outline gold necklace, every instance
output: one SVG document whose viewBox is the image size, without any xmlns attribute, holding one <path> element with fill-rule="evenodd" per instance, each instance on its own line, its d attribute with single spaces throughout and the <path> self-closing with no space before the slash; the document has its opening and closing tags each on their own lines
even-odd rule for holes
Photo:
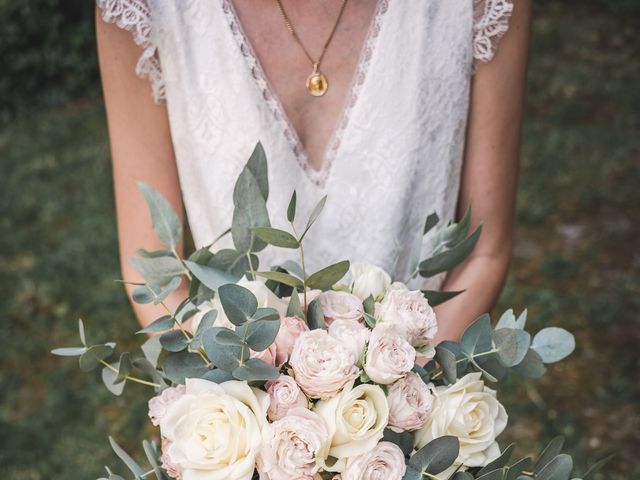
<svg viewBox="0 0 640 480">
<path fill-rule="evenodd" d="M 313 70 L 306 80 L 306 87 L 309 94 L 315 97 L 319 97 L 324 95 L 328 89 L 329 85 L 327 78 L 320 69 L 321 63 L 332 40 L 342 17 L 348 0 L 343 0 L 338 16 L 331 32 L 326 42 L 318 59 L 314 60 L 307 50 L 297 34 L 284 8 L 281 0 L 276 0 L 279 9 L 285 23 L 290 33 L 299 45 L 313 66 Z"/>
</svg>

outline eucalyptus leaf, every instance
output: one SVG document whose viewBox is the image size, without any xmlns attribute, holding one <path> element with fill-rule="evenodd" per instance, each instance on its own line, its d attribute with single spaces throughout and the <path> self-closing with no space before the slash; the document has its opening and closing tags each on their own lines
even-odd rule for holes
<svg viewBox="0 0 640 480">
<path fill-rule="evenodd" d="M 282 272 L 256 272 L 256 275 L 277 282 L 296 288 L 302 288 L 303 284 L 302 280 L 289 274 Z"/>
<path fill-rule="evenodd" d="M 539 354 L 534 350 L 530 348 L 521 363 L 513 367 L 513 370 L 525 377 L 534 379 L 543 376 L 546 370 L 543 362 Z"/>
<path fill-rule="evenodd" d="M 474 476 L 467 472 L 458 471 L 449 479 L 452 480 L 473 480 Z"/>
<path fill-rule="evenodd" d="M 582 480 L 594 480 L 596 474 L 614 458 L 616 454 L 612 454 L 598 461 L 590 467 L 584 475 L 583 474 Z"/>
<path fill-rule="evenodd" d="M 241 325 L 252 317 L 256 312 L 258 305 L 256 297 L 251 291 L 246 288 L 236 284 L 228 284 L 220 287 L 218 291 L 219 298 L 224 311 L 230 322 L 237 326 Z"/>
<path fill-rule="evenodd" d="M 165 383 L 163 378 L 152 363 L 146 358 L 139 357 L 133 359 L 132 362 L 133 366 L 141 371 L 151 378 L 154 383 L 159 384 L 161 388 L 165 386 Z"/>
<path fill-rule="evenodd" d="M 138 248 L 135 252 L 139 257 L 148 258 L 153 258 L 167 256 L 172 256 L 173 252 L 169 250 L 159 250 L 149 251 L 143 248 Z"/>
<path fill-rule="evenodd" d="M 536 474 L 536 480 L 569 480 L 573 467 L 573 459 L 568 455 L 564 454 L 560 454 L 552 460 Z"/>
<path fill-rule="evenodd" d="M 443 303 L 465 292 L 465 290 L 455 291 L 440 291 L 426 290 L 422 290 L 423 295 L 427 299 L 430 306 L 434 307 Z"/>
<path fill-rule="evenodd" d="M 218 368 L 211 370 L 207 371 L 201 378 L 219 384 L 231 380 L 235 380 L 231 373 Z"/>
<path fill-rule="evenodd" d="M 186 378 L 200 378 L 203 374 L 209 370 L 202 358 L 198 354 L 185 351 L 170 354 L 166 357 L 162 366 L 165 375 L 169 380 L 175 384 L 184 384 Z"/>
<path fill-rule="evenodd" d="M 184 333 L 180 330 L 170 330 L 160 336 L 160 341 L 162 348 L 170 352 L 179 352 L 185 349 L 189 344 L 190 338 L 187 338 Z"/>
<path fill-rule="evenodd" d="M 292 260 L 287 260 L 281 264 L 282 268 L 301 279 L 305 278 L 304 277 L 304 273 L 300 265 L 296 262 Z"/>
<path fill-rule="evenodd" d="M 375 315 L 375 301 L 374 296 L 370 294 L 363 302 L 363 308 L 364 312 L 370 315 Z"/>
<path fill-rule="evenodd" d="M 116 361 L 116 363 L 111 365 L 112 368 L 105 366 L 103 367 L 101 375 L 102 380 L 107 389 L 113 394 L 119 397 L 122 393 L 126 384 L 125 382 L 115 383 L 117 377 L 117 373 L 119 369 L 119 365 Z"/>
<path fill-rule="evenodd" d="M 193 352 L 202 346 L 202 337 L 203 333 L 214 326 L 218 313 L 216 310 L 210 310 L 204 314 L 199 324 L 195 334 L 191 342 L 190 348 Z"/>
<path fill-rule="evenodd" d="M 154 321 L 146 327 L 135 333 L 142 334 L 154 333 L 163 332 L 169 330 L 174 326 L 174 321 L 172 315 L 164 315 Z"/>
<path fill-rule="evenodd" d="M 405 431 L 403 432 L 395 432 L 390 429 L 384 429 L 383 440 L 384 441 L 390 442 L 396 445 L 401 449 L 405 456 L 408 456 L 412 453 L 414 444 L 414 435 L 410 432 Z"/>
<path fill-rule="evenodd" d="M 552 460 L 561 453 L 565 443 L 564 437 L 560 436 L 555 436 L 547 445 L 541 453 L 535 464 L 534 469 L 535 472 L 538 472 L 544 467 Z"/>
<path fill-rule="evenodd" d="M 225 327 L 216 327 L 215 340 L 219 345 L 228 346 L 232 346 L 241 347 L 245 345 L 245 342 L 238 333 Z"/>
<path fill-rule="evenodd" d="M 126 380 L 132 369 L 132 365 L 129 352 L 123 352 L 120 357 L 118 371 L 118 373 L 114 382 L 116 384 L 123 382 Z"/>
<path fill-rule="evenodd" d="M 506 447 L 497 458 L 490 462 L 478 471 L 477 476 L 479 477 L 496 469 L 500 469 L 508 464 L 511 457 L 515 448 L 515 444 L 513 443 Z"/>
<path fill-rule="evenodd" d="M 450 228 L 446 229 L 447 231 L 447 237 L 445 240 L 445 246 L 450 247 L 457 245 L 461 242 L 467 237 L 471 223 L 472 209 L 470 205 L 465 212 L 462 219 L 457 223 L 450 225 Z"/>
<path fill-rule="evenodd" d="M 222 271 L 230 275 L 230 278 L 234 278 L 233 282 L 225 282 L 228 283 L 234 283 L 245 275 L 245 273 L 253 267 L 254 270 L 258 268 L 259 262 L 258 257 L 254 254 L 247 255 L 245 252 L 240 252 L 233 249 L 224 249 L 215 253 L 215 254 L 207 263 L 208 266 L 217 270 Z M 251 265 L 249 265 L 249 260 L 251 261 Z"/>
<path fill-rule="evenodd" d="M 472 355 L 489 351 L 492 347 L 491 326 L 490 318 L 488 314 L 483 314 L 470 325 L 466 329 L 463 334 L 460 344 L 462 351 L 469 355 Z"/>
<path fill-rule="evenodd" d="M 477 476 L 476 477 L 477 480 L 504 480 L 505 473 L 505 469 L 501 468 L 497 469 L 495 469 L 487 473 Z"/>
<path fill-rule="evenodd" d="M 80 356 L 79 361 L 80 369 L 84 372 L 88 372 L 98 367 L 104 359 L 110 356 L 113 352 L 113 346 L 106 344 L 102 345 L 95 345 L 90 347 Z"/>
<path fill-rule="evenodd" d="M 513 309 L 508 309 L 502 314 L 497 323 L 495 329 L 504 329 L 506 328 L 513 329 L 517 328 L 516 319 Z"/>
<path fill-rule="evenodd" d="M 421 262 L 419 266 L 419 272 L 422 277 L 431 277 L 443 272 L 448 271 L 464 261 L 471 253 L 477 242 L 481 233 L 482 228 L 480 225 L 474 233 L 451 249 L 447 250 Z"/>
<path fill-rule="evenodd" d="M 280 375 L 278 369 L 256 358 L 249 358 L 244 364 L 234 369 L 232 373 L 233 377 L 242 381 L 261 381 L 277 379 Z"/>
<path fill-rule="evenodd" d="M 305 317 L 301 307 L 298 291 L 294 289 L 292 293 L 287 307 L 286 316 L 290 317 L 295 316 L 301 318 Z"/>
<path fill-rule="evenodd" d="M 80 340 L 82 344 L 86 347 L 87 345 L 84 324 L 81 318 L 78 321 L 78 328 Z"/>
<path fill-rule="evenodd" d="M 266 243 L 261 240 L 257 239 L 253 233 L 253 229 L 257 227 L 269 227 L 270 223 L 265 199 L 258 184 L 258 182 L 247 165 L 242 171 L 235 185 L 233 196 L 234 206 L 232 221 L 232 237 L 235 248 L 239 251 L 244 252 L 257 252 L 265 248 Z"/>
<path fill-rule="evenodd" d="M 254 320 L 237 327 L 236 332 L 244 339 L 251 349 L 257 352 L 264 351 L 274 342 L 280 327 L 280 320 Z"/>
<path fill-rule="evenodd" d="M 295 220 L 297 195 L 295 190 L 294 190 L 287 208 L 287 220 L 291 223 Z"/>
<path fill-rule="evenodd" d="M 308 220 L 305 228 L 299 240 L 301 242 L 311 227 L 313 225 L 324 208 L 327 198 L 326 194 L 316 205 L 313 210 Z"/>
<path fill-rule="evenodd" d="M 307 280 L 306 284 L 308 288 L 323 289 L 321 290 L 327 289 L 344 277 L 344 275 L 348 272 L 350 265 L 349 261 L 345 260 L 329 266 L 318 271 L 311 275 Z"/>
<path fill-rule="evenodd" d="M 376 318 L 372 315 L 368 313 L 365 312 L 364 317 L 365 323 L 372 329 L 376 326 L 377 322 Z"/>
<path fill-rule="evenodd" d="M 266 201 L 268 198 L 269 191 L 268 172 L 268 164 L 266 155 L 262 143 L 258 141 L 247 163 L 246 167 L 253 175 L 259 187 L 262 198 Z"/>
<path fill-rule="evenodd" d="M 512 328 L 501 328 L 494 331 L 492 335 L 496 348 L 498 357 L 503 365 L 507 367 L 512 367 L 522 362 L 528 351 L 531 341 L 529 333 L 525 331 Z M 515 325 L 515 317 L 514 322 Z"/>
<path fill-rule="evenodd" d="M 487 356 L 478 357 L 476 360 L 477 364 L 486 372 L 497 381 L 502 379 L 507 373 L 507 368 L 499 360 L 496 355 L 485 355 Z"/>
<path fill-rule="evenodd" d="M 163 302 L 165 299 L 179 288 L 182 282 L 182 277 L 178 276 L 170 280 L 170 281 L 158 295 L 157 294 L 153 300 L 153 304 L 157 305 Z"/>
<path fill-rule="evenodd" d="M 113 438 L 114 437 L 109 436 L 109 441 L 114 452 L 123 462 L 132 473 L 137 477 L 142 477 L 146 474 L 143 469 L 121 448 Z"/>
<path fill-rule="evenodd" d="M 575 348 L 575 338 L 571 333 L 564 329 L 556 327 L 549 327 L 543 329 L 536 334 L 532 342 L 531 346 L 540 356 L 544 363 L 553 363 L 562 360 L 571 354 Z"/>
<path fill-rule="evenodd" d="M 422 472 L 419 470 L 415 468 L 410 465 L 406 465 L 406 468 L 405 473 L 402 479 L 403 480 L 422 480 L 423 476 Z"/>
<path fill-rule="evenodd" d="M 251 318 L 251 321 L 262 320 L 274 321 L 280 319 L 280 314 L 276 309 L 268 307 L 259 307 L 256 311 Z"/>
<path fill-rule="evenodd" d="M 459 442 L 457 438 L 452 436 L 443 436 L 433 440 L 413 454 L 407 464 L 421 472 L 425 472 L 431 475 L 436 475 L 442 472 L 452 465 L 458 456 L 459 452 Z"/>
<path fill-rule="evenodd" d="M 520 460 L 509 466 L 507 472 L 505 480 L 515 480 L 525 471 L 530 471 L 533 464 L 532 459 L 528 457 Z"/>
<path fill-rule="evenodd" d="M 151 215 L 153 229 L 160 241 L 174 249 L 180 243 L 182 236 L 182 226 L 179 218 L 172 206 L 158 191 L 149 185 L 143 182 L 138 182 L 138 187 L 142 192 L 148 205 Z"/>
<path fill-rule="evenodd" d="M 168 257 L 146 258 L 135 258 L 131 257 L 126 259 L 145 280 L 149 284 L 160 286 L 166 285 L 176 276 L 184 274 L 185 270 L 181 263 L 174 257 Z"/>
<path fill-rule="evenodd" d="M 82 355 L 87 349 L 86 347 L 65 347 L 61 348 L 57 348 L 50 351 L 53 355 L 69 357 L 78 356 Z"/>
<path fill-rule="evenodd" d="M 154 443 L 147 440 L 143 440 L 143 449 L 148 460 L 152 468 L 157 480 L 164 480 L 166 479 L 158 462 L 159 453 L 157 447 Z"/>
<path fill-rule="evenodd" d="M 435 360 L 439 363 L 443 373 L 443 377 L 447 383 L 452 384 L 456 382 L 457 378 L 457 371 L 456 356 L 449 350 L 440 346 L 436 346 L 436 351 Z"/>
<path fill-rule="evenodd" d="M 158 365 L 158 360 L 160 355 L 162 351 L 162 347 L 160 343 L 160 338 L 157 336 L 153 336 L 149 338 L 142 344 L 141 349 L 146 359 L 155 367 Z"/>
<path fill-rule="evenodd" d="M 211 290 L 216 291 L 224 285 L 233 283 L 237 280 L 235 276 L 227 272 L 216 269 L 208 266 L 202 265 L 186 260 L 185 263 L 193 275 L 201 282 Z"/>
<path fill-rule="evenodd" d="M 425 222 L 425 224 L 423 230 L 423 235 L 425 235 L 435 227 L 439 221 L 439 218 L 436 212 L 434 212 L 428 216 Z"/>
<path fill-rule="evenodd" d="M 299 243 L 293 235 L 286 231 L 270 227 L 253 228 L 253 233 L 262 240 L 271 245 L 282 248 L 295 249 L 299 248 Z"/>
<path fill-rule="evenodd" d="M 307 324 L 311 330 L 318 329 L 325 329 L 326 327 L 321 303 L 319 298 L 315 298 L 308 306 L 307 311 Z"/>
<path fill-rule="evenodd" d="M 144 284 L 146 285 L 139 286 L 134 289 L 132 293 L 132 297 L 133 301 L 139 304 L 148 304 L 153 302 L 156 297 L 161 291 L 160 287 Z"/>
<path fill-rule="evenodd" d="M 215 327 L 208 330 L 203 334 L 202 341 L 203 347 L 207 356 L 215 366 L 226 371 L 231 372 L 240 365 L 240 359 L 243 350 L 242 346 L 228 344 L 228 342 L 226 338 L 227 333 L 221 333 L 220 339 L 217 338 L 218 334 L 224 330 L 233 333 L 227 329 Z M 221 343 L 226 341 L 227 343 Z"/>
<path fill-rule="evenodd" d="M 521 313 L 516 320 L 516 328 L 520 329 L 524 329 L 526 325 L 527 317 L 527 309 L 524 309 Z"/>
</svg>

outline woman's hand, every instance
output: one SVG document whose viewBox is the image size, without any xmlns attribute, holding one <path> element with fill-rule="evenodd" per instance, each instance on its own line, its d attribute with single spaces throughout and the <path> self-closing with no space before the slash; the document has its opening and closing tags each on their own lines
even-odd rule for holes
<svg viewBox="0 0 640 480">
<path fill-rule="evenodd" d="M 526 82 L 531 19 L 532 0 L 516 0 L 509 29 L 501 40 L 494 59 L 489 63 L 479 65 L 473 80 L 463 173 L 458 208 L 460 216 L 471 203 L 473 207 L 472 229 L 482 222 L 483 231 L 475 250 L 469 259 L 448 274 L 442 289 L 450 291 L 467 290 L 463 294 L 435 309 L 441 322 L 436 341 L 457 340 L 469 324 L 480 315 L 491 310 L 504 284 L 511 256 L 521 130 Z"/>
<path fill-rule="evenodd" d="M 141 281 L 140 277 L 125 259 L 134 255 L 138 247 L 154 250 L 164 248 L 152 232 L 151 221 L 143 197 L 137 186 L 137 181 L 145 181 L 161 192 L 182 216 L 182 201 L 167 114 L 165 106 L 154 103 L 151 93 L 151 87 L 148 80 L 137 77 L 135 71 L 142 49 L 135 44 L 130 33 L 103 21 L 98 8 L 96 18 L 98 50 L 111 149 L 122 275 L 126 281 Z M 160 306 L 134 304 L 134 309 L 141 325 L 145 326 L 167 312 Z M 166 304 L 171 310 L 188 295 L 186 284 L 166 300 Z M 127 286 L 127 290 L 130 296 L 133 287 Z"/>
</svg>

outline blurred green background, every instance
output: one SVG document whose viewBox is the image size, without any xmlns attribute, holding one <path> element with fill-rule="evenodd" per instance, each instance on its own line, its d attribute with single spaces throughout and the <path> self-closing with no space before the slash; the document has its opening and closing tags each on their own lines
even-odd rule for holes
<svg viewBox="0 0 640 480">
<path fill-rule="evenodd" d="M 119 466 L 108 448 L 107 435 L 113 435 L 133 451 L 141 439 L 155 434 L 147 423 L 144 387 L 129 385 L 123 397 L 115 398 L 106 392 L 96 374 L 82 375 L 74 361 L 55 358 L 47 353 L 52 346 L 75 345 L 77 318 L 84 317 L 90 341 L 114 340 L 133 349 L 137 341 L 131 335 L 135 322 L 121 287 L 113 282 L 119 272 L 108 146 L 94 50 L 92 2 L 73 0 L 0 0 L 0 158 L 0 315 L 4 329 L 0 339 L 0 475 L 7 480 L 96 479 L 105 464 Z M 501 441 L 518 440 L 521 454 L 533 453 L 556 434 L 563 434 L 582 474 L 588 461 L 613 451 L 619 454 L 601 478 L 618 480 L 640 478 L 637 452 L 640 445 L 640 384 L 639 380 L 640 304 L 640 1 L 538 1 L 536 5 L 518 208 L 517 241 L 512 269 L 497 311 L 528 308 L 532 328 L 560 324 L 576 333 L 579 348 L 569 360 L 550 368 L 545 378 L 531 383 L 512 379 L 502 385 L 502 399 L 511 415 L 510 428 Z"/>
</svg>

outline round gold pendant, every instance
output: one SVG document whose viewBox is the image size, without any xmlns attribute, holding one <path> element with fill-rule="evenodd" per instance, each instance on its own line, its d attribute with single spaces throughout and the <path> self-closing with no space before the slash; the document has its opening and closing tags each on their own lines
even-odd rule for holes
<svg viewBox="0 0 640 480">
<path fill-rule="evenodd" d="M 313 73 L 307 78 L 306 85 L 308 91 L 310 95 L 317 97 L 323 96 L 328 89 L 328 81 L 325 75 L 319 71 L 314 69 Z"/>
</svg>

